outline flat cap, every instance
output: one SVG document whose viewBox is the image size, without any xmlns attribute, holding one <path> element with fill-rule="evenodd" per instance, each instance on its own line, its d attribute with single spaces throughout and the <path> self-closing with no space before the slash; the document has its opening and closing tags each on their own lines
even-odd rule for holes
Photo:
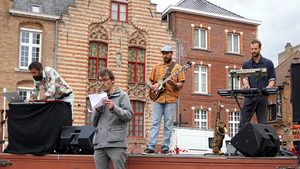
<svg viewBox="0 0 300 169">
<path fill-rule="evenodd" d="M 166 46 L 162 48 L 161 52 L 173 52 L 173 51 L 172 47 L 168 46 Z"/>
</svg>

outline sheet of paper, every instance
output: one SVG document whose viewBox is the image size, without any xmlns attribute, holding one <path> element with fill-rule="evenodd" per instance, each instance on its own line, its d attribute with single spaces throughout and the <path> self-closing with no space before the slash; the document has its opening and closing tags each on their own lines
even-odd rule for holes
<svg viewBox="0 0 300 169">
<path fill-rule="evenodd" d="M 108 99 L 108 97 L 106 93 L 102 94 L 90 94 L 89 97 L 92 108 L 93 109 L 99 107 L 103 105 L 103 101 L 106 99 Z"/>
</svg>

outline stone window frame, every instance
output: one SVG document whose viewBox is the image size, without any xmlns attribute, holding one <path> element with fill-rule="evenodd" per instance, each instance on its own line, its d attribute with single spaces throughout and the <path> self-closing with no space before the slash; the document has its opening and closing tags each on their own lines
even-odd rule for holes
<svg viewBox="0 0 300 169">
<path fill-rule="evenodd" d="M 231 85 L 230 87 L 229 84 L 231 81 L 231 76 L 230 71 L 233 70 L 240 70 L 236 68 L 232 68 L 226 67 L 227 71 L 226 71 L 228 79 L 227 77 L 227 85 L 228 89 L 231 89 Z M 240 89 L 241 87 L 240 81 L 239 81 L 237 77 L 235 77 L 234 84 L 234 89 Z M 238 88 L 236 88 L 236 83 L 240 84 L 238 86 Z"/>
<path fill-rule="evenodd" d="M 211 38 L 211 28 L 212 27 L 201 24 L 197 25 L 195 24 L 191 24 L 192 41 L 192 47 L 193 45 L 192 49 L 208 50 L 209 52 L 211 49 L 211 42 L 210 44 Z M 194 31 L 195 29 L 199 29 L 206 30 L 206 46 L 205 48 L 197 46 L 195 46 Z"/>
<path fill-rule="evenodd" d="M 116 21 L 124 22 L 128 22 L 128 4 L 127 0 L 111 0 L 110 16 L 111 20 Z M 120 6 L 123 5 L 127 6 L 126 7 L 126 11 L 125 15 L 126 17 L 125 21 L 121 20 L 120 19 L 120 12 L 121 14 L 120 10 Z M 118 6 L 118 10 L 116 11 L 112 11 L 113 4 L 117 4 Z M 114 12 L 117 12 L 117 19 L 113 19 L 112 17 L 112 13 Z"/>
<path fill-rule="evenodd" d="M 202 79 L 199 79 L 199 90 L 197 91 L 195 91 L 195 81 L 194 81 L 193 85 L 194 87 L 193 89 L 194 93 L 204 94 L 208 94 L 209 93 L 208 90 L 208 77 L 209 79 L 208 75 L 209 67 L 206 65 L 199 64 L 201 65 L 196 64 L 198 65 L 194 65 L 194 74 L 197 73 L 199 74 L 198 77 L 201 78 L 201 75 L 204 73 L 206 74 L 206 80 L 205 78 L 206 84 L 206 90 L 205 92 L 201 91 L 201 87 L 200 83 L 202 82 Z M 201 67 L 206 67 L 206 72 L 203 72 L 201 71 Z M 199 71 L 195 72 L 195 67 L 198 66 L 199 66 Z M 193 78 L 195 79 L 195 77 Z"/>
<path fill-rule="evenodd" d="M 228 134 L 230 138 L 231 136 L 231 138 L 235 136 L 236 133 L 237 135 L 238 130 L 240 114 L 240 112 L 232 111 L 230 112 L 228 112 L 228 123 L 229 125 L 228 130 Z M 238 118 L 237 119 L 237 120 L 234 119 Z"/>
<path fill-rule="evenodd" d="M 208 129 L 208 110 L 202 109 L 195 109 L 194 112 L 194 128 L 204 129 Z M 205 115 L 206 119 L 202 119 L 201 113 L 205 113 Z M 203 127 L 202 122 L 205 122 L 206 125 L 204 126 Z M 200 118 L 195 118 L 198 116 Z M 199 125 L 195 124 L 198 123 L 199 123 Z M 198 112 L 199 114 L 196 113 Z"/>
<path fill-rule="evenodd" d="M 18 94 L 20 95 L 23 100 L 30 98 L 30 97 L 33 92 L 33 88 L 23 87 L 18 87 Z M 26 94 L 26 95 L 25 99 L 22 94 L 19 92 L 23 92 L 21 93 Z"/>
<path fill-rule="evenodd" d="M 85 114 L 86 112 L 85 119 L 85 126 L 92 126 L 91 121 L 92 108 L 91 105 L 89 98 L 86 98 L 86 109 Z"/>
<path fill-rule="evenodd" d="M 226 52 L 224 53 L 229 54 L 236 54 L 240 55 L 243 54 L 244 50 L 243 52 L 243 32 L 241 32 L 234 30 L 227 30 L 226 28 L 225 32 L 226 46 Z M 228 36 L 229 34 L 236 35 L 238 35 L 238 50 L 237 52 L 233 51 L 229 51 L 229 45 Z"/>
<path fill-rule="evenodd" d="M 271 121 L 276 121 L 277 120 L 276 113 L 277 113 L 276 108 L 276 104 L 269 104 L 268 107 L 268 116 L 269 114 L 268 120 Z"/>
<path fill-rule="evenodd" d="M 88 78 L 91 79 L 97 79 L 98 81 L 97 77 L 97 73 L 99 69 L 98 70 L 99 64 L 99 60 L 105 60 L 105 66 L 103 67 L 107 67 L 108 50 L 108 44 L 101 42 L 90 41 L 89 44 L 89 46 L 92 42 L 93 43 L 97 44 L 97 56 L 90 56 L 88 52 L 88 60 L 89 58 L 88 65 Z M 90 67 L 90 60 L 91 58 L 96 59 L 96 64 L 95 77 L 89 75 Z M 105 58 L 99 57 L 98 58 L 99 50 L 99 44 L 107 45 L 106 46 L 106 56 Z"/>
<path fill-rule="evenodd" d="M 31 29 L 25 28 L 21 28 L 20 31 L 20 39 L 19 44 L 20 42 L 19 55 L 19 69 L 28 69 L 28 67 L 33 60 L 32 59 L 32 47 L 39 48 L 39 51 L 38 60 L 34 59 L 37 61 L 41 62 L 42 44 L 42 30 Z M 22 59 L 22 54 L 23 52 L 22 47 L 28 47 L 28 52 L 27 63 L 28 61 L 27 65 L 22 65 L 22 61 L 23 62 L 27 60 Z M 33 44 L 33 35 L 36 34 L 40 36 L 39 42 L 41 42 L 38 44 Z M 28 33 L 29 35 L 29 42 L 27 43 L 22 42 L 23 34 L 24 33 Z"/>
<path fill-rule="evenodd" d="M 144 111 L 145 105 L 146 103 L 142 101 L 135 100 L 131 100 L 130 102 L 134 112 L 133 121 L 132 119 L 129 123 L 128 121 L 128 138 L 144 138 L 144 118 L 145 114 Z M 141 111 L 137 112 L 136 113 L 137 108 L 135 103 L 142 103 L 143 107 L 140 107 Z M 130 130 L 130 127 L 131 125 L 133 130 Z M 136 119 L 136 115 L 140 116 Z M 137 131 L 138 133 L 138 135 L 136 135 L 136 133 Z M 138 130 L 136 131 L 136 129 L 137 126 Z M 140 128 L 138 127 L 142 127 L 142 129 L 139 129 Z M 139 134 L 140 132 L 141 134 L 140 136 Z M 139 123 L 142 122 L 142 124 Z"/>
<path fill-rule="evenodd" d="M 130 64 L 135 64 L 134 77 L 134 81 L 132 81 L 128 79 L 128 82 L 144 83 L 145 83 L 146 79 L 145 74 L 146 74 L 145 70 L 146 72 L 146 49 L 138 47 L 129 47 L 128 50 L 128 68 L 129 70 L 129 64 L 132 63 Z M 129 50 L 131 49 L 135 49 L 136 53 L 136 58 L 137 56 L 137 50 L 143 50 L 144 52 L 144 62 L 138 62 L 137 60 L 133 61 L 129 61 Z M 137 81 L 137 65 L 142 65 L 144 66 L 143 75 L 143 81 Z M 129 75 L 132 73 L 128 70 L 128 76 L 129 77 L 130 77 Z"/>
</svg>

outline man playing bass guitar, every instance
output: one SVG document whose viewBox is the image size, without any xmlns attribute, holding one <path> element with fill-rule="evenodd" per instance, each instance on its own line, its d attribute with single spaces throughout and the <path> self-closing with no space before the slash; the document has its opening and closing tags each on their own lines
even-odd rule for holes
<svg viewBox="0 0 300 169">
<path fill-rule="evenodd" d="M 165 46 L 161 51 L 163 59 L 163 63 L 154 66 L 149 76 L 146 80 L 147 85 L 155 96 L 149 97 L 154 100 L 152 110 L 152 117 L 150 133 L 150 141 L 147 145 L 147 149 L 145 150 L 143 154 L 155 154 L 156 144 L 159 136 L 159 132 L 162 116 L 164 114 L 164 130 L 162 146 L 161 147 L 163 154 L 167 155 L 171 154 L 169 148 L 170 141 L 176 109 L 180 89 L 182 88 L 185 80 L 185 76 L 183 71 L 181 70 L 181 66 L 172 62 L 173 49 L 169 46 Z M 161 85 L 158 82 L 163 81 L 166 83 Z M 175 75 L 168 76 L 171 74 L 177 74 Z"/>
</svg>

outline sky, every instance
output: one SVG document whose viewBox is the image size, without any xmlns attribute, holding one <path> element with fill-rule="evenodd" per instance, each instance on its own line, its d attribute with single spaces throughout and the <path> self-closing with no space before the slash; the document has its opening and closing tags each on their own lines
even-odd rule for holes
<svg viewBox="0 0 300 169">
<path fill-rule="evenodd" d="M 300 44 L 300 16 L 299 12 L 300 0 L 207 0 L 216 5 L 248 19 L 262 21 L 261 25 L 258 26 L 258 39 L 262 42 L 262 46 L 261 55 L 273 61 L 275 67 L 278 66 L 278 53 L 284 52 L 286 44 L 290 42 L 293 47 Z M 161 12 L 165 9 L 170 5 L 175 5 L 181 0 L 151 0 L 151 2 L 157 4 L 157 12 Z"/>
</svg>

